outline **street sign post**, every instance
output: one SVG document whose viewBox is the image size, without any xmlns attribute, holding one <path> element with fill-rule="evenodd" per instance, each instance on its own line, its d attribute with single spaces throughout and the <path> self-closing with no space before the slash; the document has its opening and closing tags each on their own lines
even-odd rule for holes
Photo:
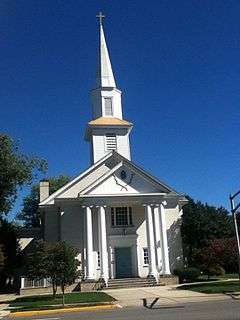
<svg viewBox="0 0 240 320">
<path fill-rule="evenodd" d="M 237 218 L 237 212 L 240 207 L 240 201 L 236 206 L 234 201 L 237 196 L 240 195 L 240 189 L 239 191 L 232 195 L 230 193 L 229 200 L 230 198 L 231 211 L 233 219 L 235 231 L 236 241 L 237 241 L 238 257 L 238 265 L 239 281 L 240 279 L 240 242 L 238 229 Z"/>
</svg>

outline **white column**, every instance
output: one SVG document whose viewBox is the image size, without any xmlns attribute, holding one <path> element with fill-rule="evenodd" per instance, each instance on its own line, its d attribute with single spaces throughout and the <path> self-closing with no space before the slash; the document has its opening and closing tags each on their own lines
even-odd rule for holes
<svg viewBox="0 0 240 320">
<path fill-rule="evenodd" d="M 25 288 L 25 278 L 23 277 L 21 277 L 21 289 Z"/>
<path fill-rule="evenodd" d="M 161 241 L 162 259 L 162 274 L 167 274 L 165 275 L 171 274 L 170 270 L 169 259 L 168 244 L 167 233 L 166 220 L 165 213 L 165 209 L 163 204 L 161 204 L 160 207 L 160 219 L 161 237 Z"/>
<path fill-rule="evenodd" d="M 153 209 L 154 222 L 155 240 L 155 250 L 156 254 L 157 268 L 158 272 L 160 272 L 162 268 L 162 264 L 161 247 L 161 242 L 160 229 L 159 212 L 159 206 L 154 206 Z"/>
<path fill-rule="evenodd" d="M 105 208 L 102 206 L 101 205 L 98 209 L 98 223 L 99 237 L 100 255 L 101 267 L 100 265 L 101 272 L 100 277 L 103 278 L 107 286 L 108 281 L 109 277 L 108 270 L 108 261 L 107 242 L 106 227 L 106 223 Z"/>
<path fill-rule="evenodd" d="M 154 234 L 153 222 L 152 213 L 152 209 L 150 205 L 146 205 L 145 208 L 146 223 L 147 237 L 148 245 L 149 265 L 149 276 L 153 276 L 157 279 L 156 259 L 155 251 Z"/>
<path fill-rule="evenodd" d="M 93 279 L 93 241 L 92 222 L 92 214 L 90 206 L 85 208 L 86 220 L 86 263 L 86 279 Z"/>
</svg>

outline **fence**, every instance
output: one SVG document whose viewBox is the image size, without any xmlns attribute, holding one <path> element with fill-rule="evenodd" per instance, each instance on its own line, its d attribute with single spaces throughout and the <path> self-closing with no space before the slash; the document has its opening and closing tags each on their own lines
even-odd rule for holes
<svg viewBox="0 0 240 320">
<path fill-rule="evenodd" d="M 51 283 L 49 279 L 32 279 L 24 277 L 21 277 L 21 289 L 28 288 L 43 288 L 50 287 L 51 285 Z"/>
</svg>

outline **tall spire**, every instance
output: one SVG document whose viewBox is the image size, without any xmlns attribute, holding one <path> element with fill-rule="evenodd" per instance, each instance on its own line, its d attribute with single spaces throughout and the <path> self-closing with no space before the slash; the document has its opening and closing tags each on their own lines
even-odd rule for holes
<svg viewBox="0 0 240 320">
<path fill-rule="evenodd" d="M 85 139 L 90 142 L 91 158 L 93 164 L 103 157 L 110 151 L 114 150 L 128 159 L 131 160 L 129 136 L 133 124 L 123 119 L 122 113 L 121 92 L 116 86 L 115 80 L 113 74 L 110 60 L 104 34 L 102 23 L 104 17 L 101 11 L 97 16 L 99 19 L 99 47 L 97 77 L 97 87 L 91 91 L 91 98 L 93 107 L 92 112 L 92 120 L 88 124 Z"/>
<path fill-rule="evenodd" d="M 116 87 L 116 85 L 114 77 L 107 47 L 103 28 L 103 18 L 105 17 L 100 11 L 99 14 L 95 17 L 99 18 L 99 52 L 98 57 L 97 78 L 97 87 Z"/>
</svg>

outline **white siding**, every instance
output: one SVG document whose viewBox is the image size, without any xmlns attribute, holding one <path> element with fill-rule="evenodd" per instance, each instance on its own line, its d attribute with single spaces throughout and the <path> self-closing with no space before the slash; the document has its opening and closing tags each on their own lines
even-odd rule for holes
<svg viewBox="0 0 240 320">
<path fill-rule="evenodd" d="M 112 98 L 113 112 L 113 116 L 117 118 L 122 119 L 122 115 L 121 96 L 121 91 L 115 88 L 111 88 L 110 90 L 104 90 L 96 89 L 91 92 L 92 103 L 93 107 L 93 119 L 95 119 L 99 117 L 105 116 L 104 107 L 104 98 L 110 97 Z"/>
<path fill-rule="evenodd" d="M 118 135 L 117 138 L 117 150 L 119 154 L 120 154 L 129 160 L 131 160 L 130 153 L 129 136 L 129 134 L 125 134 L 127 135 Z"/>
<path fill-rule="evenodd" d="M 105 135 L 93 135 L 92 139 L 93 145 L 93 157 L 94 163 L 95 163 L 106 155 L 109 151 L 105 150 Z"/>
<path fill-rule="evenodd" d="M 130 160 L 130 154 L 129 135 L 128 130 L 125 128 L 116 128 L 116 129 L 104 127 L 104 128 L 99 129 L 94 129 L 93 132 L 92 137 L 93 159 L 94 163 L 96 162 L 105 156 L 109 151 L 106 146 L 106 135 L 109 134 L 116 134 L 117 146 L 117 147 L 116 151 L 120 154 L 126 158 Z"/>
<path fill-rule="evenodd" d="M 169 254 L 170 266 L 171 272 L 175 268 L 183 265 L 183 255 L 182 246 L 181 229 L 180 231 L 181 225 L 181 219 L 182 211 L 180 210 L 178 205 L 177 205 L 173 208 L 166 208 L 165 212 L 166 212 L 167 233 L 168 237 Z"/>
</svg>

